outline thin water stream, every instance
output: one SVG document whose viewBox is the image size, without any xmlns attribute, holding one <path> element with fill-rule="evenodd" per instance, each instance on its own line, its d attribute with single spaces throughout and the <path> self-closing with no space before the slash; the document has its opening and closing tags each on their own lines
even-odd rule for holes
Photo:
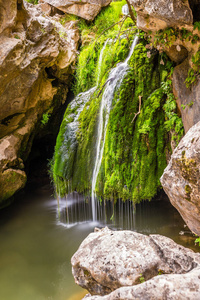
<svg viewBox="0 0 200 300">
<path fill-rule="evenodd" d="M 106 134 L 109 117 L 110 111 L 111 111 L 112 103 L 115 91 L 119 88 L 123 80 L 123 79 L 129 68 L 128 63 L 133 53 L 135 47 L 139 39 L 137 35 L 136 35 L 132 44 L 128 55 L 125 61 L 120 63 L 114 68 L 110 72 L 105 89 L 103 93 L 100 108 L 99 115 L 97 132 L 96 151 L 95 161 L 92 178 L 92 196 L 91 194 L 92 202 L 92 215 L 93 221 L 97 221 L 97 209 L 96 207 L 97 203 L 95 194 L 95 190 L 97 179 L 101 164 L 104 148 Z M 103 60 L 100 54 L 100 62 Z"/>
<path fill-rule="evenodd" d="M 64 221 L 59 219 L 57 208 L 57 201 L 51 196 L 52 192 L 47 186 L 33 192 L 27 192 L 20 196 L 18 200 L 9 207 L 0 211 L 0 299 L 5 300 L 78 300 L 82 299 L 85 291 L 75 285 L 74 280 L 71 274 L 71 266 L 70 261 L 71 257 L 85 237 L 94 230 L 94 226 L 103 226 L 99 223 L 94 223 L 91 221 L 68 227 Z M 159 201 L 149 202 L 142 203 L 136 207 L 135 220 L 135 230 L 144 234 L 157 233 L 162 234 L 170 237 L 186 246 L 195 248 L 194 243 L 194 238 L 184 226 L 184 223 L 177 211 L 173 208 L 167 200 L 163 201 L 163 195 Z M 113 225 L 108 222 L 110 227 L 116 229 L 126 225 L 119 220 Z M 185 235 L 179 235 L 179 231 L 185 231 Z M 81 210 L 79 214 L 81 219 Z"/>
</svg>

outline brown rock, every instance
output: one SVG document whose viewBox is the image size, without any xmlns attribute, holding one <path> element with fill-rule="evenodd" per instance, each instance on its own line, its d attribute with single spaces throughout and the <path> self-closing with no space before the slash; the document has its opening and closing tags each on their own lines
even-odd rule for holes
<svg viewBox="0 0 200 300">
<path fill-rule="evenodd" d="M 83 1 L 77 0 L 40 0 L 40 2 L 44 2 L 47 3 L 63 12 L 76 15 L 89 21 L 92 21 L 100 11 L 102 8 L 110 4 L 111 0 L 81 0 Z"/>
<path fill-rule="evenodd" d="M 198 235 L 200 235 L 200 167 L 200 123 L 199 121 L 197 124 L 192 127 L 182 139 L 178 146 L 173 153 L 169 164 L 165 170 L 161 180 L 162 185 L 165 191 L 169 197 L 172 204 L 179 212 L 191 230 Z"/>
</svg>

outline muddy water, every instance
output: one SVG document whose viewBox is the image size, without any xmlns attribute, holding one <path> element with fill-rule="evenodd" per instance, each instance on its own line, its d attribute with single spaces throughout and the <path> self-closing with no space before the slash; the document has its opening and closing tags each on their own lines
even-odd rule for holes
<svg viewBox="0 0 200 300">
<path fill-rule="evenodd" d="M 71 272 L 70 258 L 77 249 L 82 240 L 98 225 L 90 222 L 77 225 L 67 228 L 65 223 L 59 222 L 57 212 L 57 202 L 51 195 L 52 191 L 47 186 L 33 192 L 27 192 L 21 195 L 18 200 L 9 207 L 0 211 L 0 299 L 5 300 L 42 300 L 46 299 L 51 300 L 80 300 L 84 296 L 85 291 L 75 285 Z M 147 234 L 154 233 L 159 233 L 170 237 L 188 247 L 192 247 L 195 249 L 193 236 L 184 225 L 184 222 L 174 208 L 166 201 L 147 202 L 137 206 L 134 219 L 136 231 Z M 121 228 L 121 224 L 115 224 L 115 227 Z M 184 235 L 179 234 L 180 231 L 184 231 Z"/>
</svg>

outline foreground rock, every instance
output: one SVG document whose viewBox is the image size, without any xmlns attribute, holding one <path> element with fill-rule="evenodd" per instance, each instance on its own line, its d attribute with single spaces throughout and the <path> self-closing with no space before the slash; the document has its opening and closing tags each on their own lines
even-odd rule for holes
<svg viewBox="0 0 200 300">
<path fill-rule="evenodd" d="M 40 5 L 35 6 L 19 0 L 9 0 L 4 3 L 0 3 L 1 17 L 0 37 L 1 41 L 0 48 L 0 206 L 17 191 L 25 185 L 26 179 L 26 175 L 24 171 L 24 162 L 27 158 L 30 152 L 33 140 L 37 132 L 41 132 L 43 125 L 41 121 L 46 115 L 46 120 L 56 113 L 56 111 L 66 99 L 67 87 L 75 60 L 76 60 L 79 35 L 74 22 L 70 22 L 64 26 L 60 24 L 58 16 L 50 17 L 43 12 Z"/>
<path fill-rule="evenodd" d="M 67 13 L 75 15 L 90 21 L 94 20 L 94 19 L 101 10 L 103 6 L 104 7 L 110 4 L 112 0 L 82 0 L 84 1 L 76 0 L 40 0 L 40 3 L 46 3 L 53 7 L 54 7 L 65 13 Z"/>
<path fill-rule="evenodd" d="M 200 273 L 200 269 L 199 267 L 183 275 L 161 275 L 139 285 L 128 287 L 123 287 L 116 290 L 108 295 L 104 296 L 94 296 L 88 295 L 82 299 L 93 300 L 118 300 L 116 299 L 125 300 L 136 300 L 140 299 L 145 300 L 164 300 L 162 299 L 171 300 L 198 300 L 200 295 L 200 279 L 199 281 Z"/>
<path fill-rule="evenodd" d="M 190 288 L 194 295 L 200 295 L 200 281 L 196 279 L 200 276 L 200 254 L 196 254 L 190 250 L 178 245 L 170 239 L 159 235 L 153 235 L 147 236 L 137 233 L 129 231 L 112 231 L 106 228 L 89 235 L 82 243 L 77 251 L 72 258 L 72 271 L 76 283 L 85 288 L 93 295 L 110 295 L 103 297 L 90 297 L 87 299 L 134 299 L 134 297 L 141 299 L 164 299 L 155 296 L 156 291 L 168 295 L 172 294 L 177 287 L 186 286 L 183 290 L 178 290 L 177 295 Z M 188 280 L 191 276 L 196 284 L 190 285 L 192 281 Z M 177 276 L 177 279 L 183 278 L 183 281 L 174 281 Z M 156 276 L 159 274 L 167 274 L 169 275 Z M 141 281 L 145 280 L 146 282 L 140 285 Z M 155 291 L 155 286 L 159 284 Z M 179 274 L 186 274 L 184 276 Z"/>
<path fill-rule="evenodd" d="M 200 168 L 200 122 L 192 127 L 182 139 L 178 146 L 175 150 L 172 156 L 169 164 L 165 170 L 161 180 L 162 185 L 165 191 L 169 197 L 171 202 L 180 213 L 190 229 L 198 235 L 200 235 Z"/>
</svg>

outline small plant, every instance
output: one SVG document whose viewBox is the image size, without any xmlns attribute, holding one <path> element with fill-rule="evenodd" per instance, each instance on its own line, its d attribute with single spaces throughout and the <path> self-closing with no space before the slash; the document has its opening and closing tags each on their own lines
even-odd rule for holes
<svg viewBox="0 0 200 300">
<path fill-rule="evenodd" d="M 198 243 L 200 247 L 200 237 L 199 237 L 195 239 L 195 243 Z"/>
<path fill-rule="evenodd" d="M 188 89 L 191 85 L 196 83 L 198 78 L 200 75 L 200 47 L 199 49 L 196 53 L 192 58 L 193 67 L 188 71 L 188 75 L 185 81 L 186 86 Z"/>
<path fill-rule="evenodd" d="M 172 133 L 172 140 L 175 140 L 177 144 L 183 135 L 184 131 L 182 122 L 181 118 L 177 115 L 176 110 L 176 102 L 172 89 L 172 80 L 168 78 L 166 81 L 161 83 L 161 87 L 164 93 L 166 94 L 167 98 L 163 108 L 165 112 L 167 120 L 165 122 L 165 127 L 167 131 Z"/>
<path fill-rule="evenodd" d="M 199 22 L 195 22 L 193 28 L 195 29 L 193 30 L 198 29 L 200 32 L 200 20 Z"/>
<path fill-rule="evenodd" d="M 139 277 L 140 283 L 144 283 L 145 281 L 145 279 L 141 273 L 140 275 L 140 279 Z"/>
<path fill-rule="evenodd" d="M 42 118 L 41 122 L 43 126 L 47 124 L 49 120 L 50 116 L 50 114 L 48 113 L 44 113 L 42 117 Z"/>
<path fill-rule="evenodd" d="M 183 110 L 187 107 L 192 107 L 194 103 L 192 100 L 191 102 L 185 105 L 183 104 L 181 104 L 181 106 Z"/>
<path fill-rule="evenodd" d="M 163 270 L 159 269 L 158 271 L 158 275 L 163 275 L 164 271 L 163 273 Z"/>
<path fill-rule="evenodd" d="M 35 5 L 36 4 L 38 4 L 38 0 L 25 0 L 29 3 L 31 3 Z"/>
<path fill-rule="evenodd" d="M 14 37 L 15 39 L 19 39 L 21 38 L 17 35 L 15 35 Z"/>
</svg>

